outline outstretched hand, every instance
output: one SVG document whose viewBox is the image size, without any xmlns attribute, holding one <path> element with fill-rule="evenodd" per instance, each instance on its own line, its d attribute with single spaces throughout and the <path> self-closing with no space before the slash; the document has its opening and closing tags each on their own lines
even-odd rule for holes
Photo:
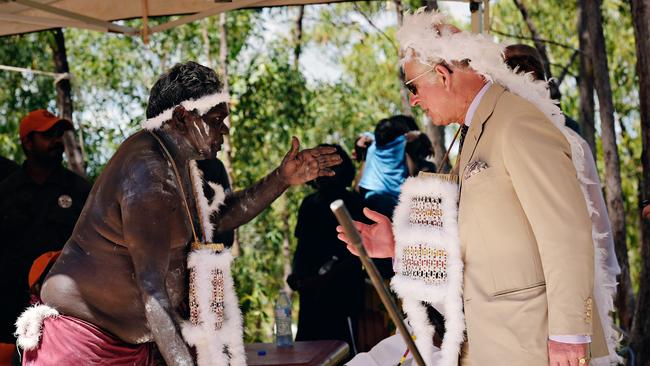
<svg viewBox="0 0 650 366">
<path fill-rule="evenodd" d="M 332 176 L 336 173 L 330 168 L 341 163 L 342 159 L 336 152 L 336 148 L 332 147 L 320 147 L 299 151 L 300 143 L 298 139 L 294 136 L 292 139 L 292 147 L 283 160 L 279 169 L 280 174 L 284 181 L 290 185 L 297 185 L 305 183 L 321 176 Z"/>
<path fill-rule="evenodd" d="M 363 244 L 370 258 L 390 258 L 394 257 L 395 249 L 395 243 L 392 228 L 392 224 L 389 218 L 368 208 L 363 208 L 364 215 L 374 222 L 373 224 L 366 224 L 356 221 L 354 223 L 361 236 Z M 358 251 L 352 242 L 346 235 L 342 226 L 338 225 L 336 229 L 338 233 L 338 238 L 347 244 L 347 249 L 355 255 L 359 255 Z"/>
</svg>

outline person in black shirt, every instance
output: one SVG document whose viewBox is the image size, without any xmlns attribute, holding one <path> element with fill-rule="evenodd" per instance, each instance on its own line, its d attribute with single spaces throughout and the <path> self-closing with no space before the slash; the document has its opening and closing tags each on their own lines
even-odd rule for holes
<svg viewBox="0 0 650 366">
<path fill-rule="evenodd" d="M 63 143 L 62 136 L 65 131 L 73 128 L 71 122 L 57 117 L 42 109 L 31 112 L 23 119 L 19 127 L 21 142 L 26 158 L 25 163 L 0 183 L 0 232 L 2 239 L 0 250 L 0 291 L 3 295 L 3 299 L 0 303 L 0 343 L 15 343 L 14 333 L 15 329 L 14 323 L 29 301 L 28 274 L 33 261 L 45 252 L 60 250 L 70 236 L 90 190 L 90 184 L 82 178 L 62 166 Z"/>
<path fill-rule="evenodd" d="M 1 182 L 7 177 L 12 174 L 15 170 L 17 170 L 19 166 L 13 161 L 4 157 L 0 156 L 0 182 Z"/>
<path fill-rule="evenodd" d="M 341 340 L 348 343 L 352 351 L 355 347 L 357 322 L 363 303 L 364 273 L 359 259 L 353 255 L 338 241 L 336 229 L 337 221 L 330 209 L 330 203 L 341 198 L 355 220 L 364 220 L 361 197 L 356 193 L 348 190 L 355 175 L 354 167 L 349 157 L 339 145 L 319 145 L 323 146 L 334 146 L 342 159 L 342 163 L 332 168 L 337 174 L 331 177 L 320 177 L 309 183 L 318 190 L 305 198 L 300 206 L 295 232 L 298 242 L 293 261 L 293 272 L 286 280 L 291 288 L 299 292 L 300 304 L 296 341 L 321 340 Z"/>
<path fill-rule="evenodd" d="M 222 161 L 217 158 L 212 159 L 197 160 L 197 165 L 203 175 L 203 192 L 209 202 L 211 202 L 215 194 L 213 189 L 207 182 L 217 183 L 223 187 L 225 193 L 228 194 L 232 192 L 231 186 L 226 169 Z M 212 241 L 216 243 L 222 243 L 228 248 L 232 247 L 234 240 L 234 230 L 228 230 L 219 233 L 215 233 Z"/>
</svg>

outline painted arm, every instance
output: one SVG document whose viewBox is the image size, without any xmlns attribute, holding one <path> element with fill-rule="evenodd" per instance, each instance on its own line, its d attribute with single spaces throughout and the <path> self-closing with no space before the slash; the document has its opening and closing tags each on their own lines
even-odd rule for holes
<svg viewBox="0 0 650 366">
<path fill-rule="evenodd" d="M 182 236 L 185 221 L 181 214 L 183 210 L 178 196 L 175 190 L 159 172 L 169 170 L 161 164 L 157 169 L 150 168 L 151 165 L 135 169 L 134 178 L 125 180 L 132 186 L 124 195 L 121 201 L 122 218 L 125 240 L 132 258 L 136 281 L 141 294 L 148 326 L 159 349 L 167 365 L 194 365 L 193 359 L 181 335 L 180 328 L 180 319 L 174 310 L 166 290 L 165 279 L 168 271 L 172 238 Z"/>
<path fill-rule="evenodd" d="M 341 159 L 336 153 L 336 149 L 331 147 L 321 147 L 299 151 L 299 140 L 294 137 L 292 141 L 292 148 L 285 156 L 280 166 L 254 185 L 244 190 L 236 192 L 226 197 L 224 204 L 220 211 L 219 217 L 214 220 L 215 232 L 219 233 L 234 229 L 250 221 L 265 209 L 291 185 L 300 185 L 321 176 L 331 176 L 335 173 L 329 168 L 340 163 Z"/>
</svg>

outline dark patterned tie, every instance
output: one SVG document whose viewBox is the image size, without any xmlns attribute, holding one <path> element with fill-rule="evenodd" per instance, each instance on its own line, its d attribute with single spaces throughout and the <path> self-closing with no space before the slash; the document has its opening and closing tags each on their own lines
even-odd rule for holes
<svg viewBox="0 0 650 366">
<path fill-rule="evenodd" d="M 469 127 L 464 124 L 460 126 L 461 131 L 460 134 L 459 151 L 461 151 L 464 143 L 465 138 L 467 134 L 468 130 Z"/>
</svg>

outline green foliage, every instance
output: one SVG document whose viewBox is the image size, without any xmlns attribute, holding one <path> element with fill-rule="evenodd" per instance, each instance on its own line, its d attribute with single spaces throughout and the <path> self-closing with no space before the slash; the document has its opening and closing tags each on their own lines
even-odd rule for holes
<svg viewBox="0 0 650 366">
<path fill-rule="evenodd" d="M 235 183 L 240 188 L 248 187 L 278 166 L 291 145 L 291 137 L 295 135 L 304 140 L 301 133 L 313 125 L 313 113 L 309 102 L 312 98 L 312 92 L 308 90 L 303 76 L 292 67 L 287 54 L 280 53 L 281 45 L 271 45 L 269 55 L 256 55 L 244 74 L 233 79 L 232 94 L 238 96 L 233 100 L 232 125 L 231 131 L 234 159 L 233 166 Z M 277 202 L 253 221 L 239 230 L 239 240 L 242 245 L 242 255 L 236 260 L 235 271 L 237 289 L 245 316 L 246 329 L 245 333 L 247 341 L 272 340 L 272 306 L 279 289 L 284 286 L 284 267 L 289 259 L 283 255 L 283 241 L 290 240 L 291 248 L 295 247 L 291 228 L 295 225 L 295 216 L 302 197 L 300 190 L 291 190 Z"/>
<path fill-rule="evenodd" d="M 11 71 L 0 70 L 0 82 L 3 86 L 0 90 L 0 129 L 0 155 L 21 162 L 24 158 L 18 135 L 18 126 L 21 120 L 29 111 L 40 108 L 44 108 L 55 111 L 55 90 L 53 79 L 49 76 L 19 73 Z M 43 71 L 52 71 L 54 67 L 50 48 L 47 46 L 52 37 L 50 31 L 21 36 L 0 37 L 0 64 Z"/>
<path fill-rule="evenodd" d="M 266 11 L 248 10 L 228 13 L 227 20 L 231 93 L 233 97 L 231 137 L 235 189 L 248 187 L 277 167 L 290 147 L 291 135 L 299 137 L 304 148 L 323 143 L 339 143 L 350 152 L 357 133 L 373 130 L 377 120 L 401 112 L 394 20 L 397 16 L 392 2 L 372 2 L 344 3 L 306 8 L 303 35 L 303 51 L 311 48 L 336 67 L 341 76 L 334 81 L 309 80 L 304 65 L 297 69 L 293 66 L 294 41 L 291 31 L 296 8 Z M 136 130 L 144 116 L 149 90 L 158 75 L 177 62 L 195 60 L 219 69 L 220 17 L 217 16 L 152 35 L 147 46 L 138 38 L 70 29 L 64 31 L 71 71 L 75 108 L 74 118 L 82 133 L 89 175 L 95 178 L 122 141 Z M 282 250 L 286 242 L 292 252 L 296 244 L 293 235 L 298 207 L 309 189 L 295 186 L 253 221 L 240 229 L 241 256 L 234 263 L 234 274 L 245 323 L 246 341 L 272 341 L 273 306 L 279 288 L 284 286 L 284 269 L 290 259 Z M 640 151 L 637 81 L 634 70 L 635 54 L 629 6 L 622 0 L 606 0 L 604 6 L 610 74 L 621 135 L 619 143 L 633 279 L 637 280 L 640 266 L 637 199 Z M 19 120 L 30 110 L 43 107 L 55 110 L 55 91 L 51 78 L 0 71 L 0 114 L 0 154 L 19 160 L 23 157 L 16 137 Z M 533 21 L 543 37 L 567 46 L 547 45 L 554 75 L 560 74 L 577 48 L 575 4 L 560 0 L 540 2 L 526 1 Z M 50 32 L 0 38 L 0 64 L 51 71 L 53 67 L 49 46 Z M 492 2 L 492 28 L 511 35 L 528 37 L 529 33 L 511 0 Z M 570 115 L 578 116 L 577 62 L 572 62 L 562 86 L 564 110 Z M 283 16 L 284 33 L 271 36 L 263 20 Z M 421 6 L 422 0 L 407 0 L 403 6 L 412 10 Z M 151 25 L 163 23 L 173 17 L 151 18 Z M 125 24 L 140 28 L 141 20 L 128 20 Z M 455 21 L 464 29 L 468 23 Z"/>
</svg>

